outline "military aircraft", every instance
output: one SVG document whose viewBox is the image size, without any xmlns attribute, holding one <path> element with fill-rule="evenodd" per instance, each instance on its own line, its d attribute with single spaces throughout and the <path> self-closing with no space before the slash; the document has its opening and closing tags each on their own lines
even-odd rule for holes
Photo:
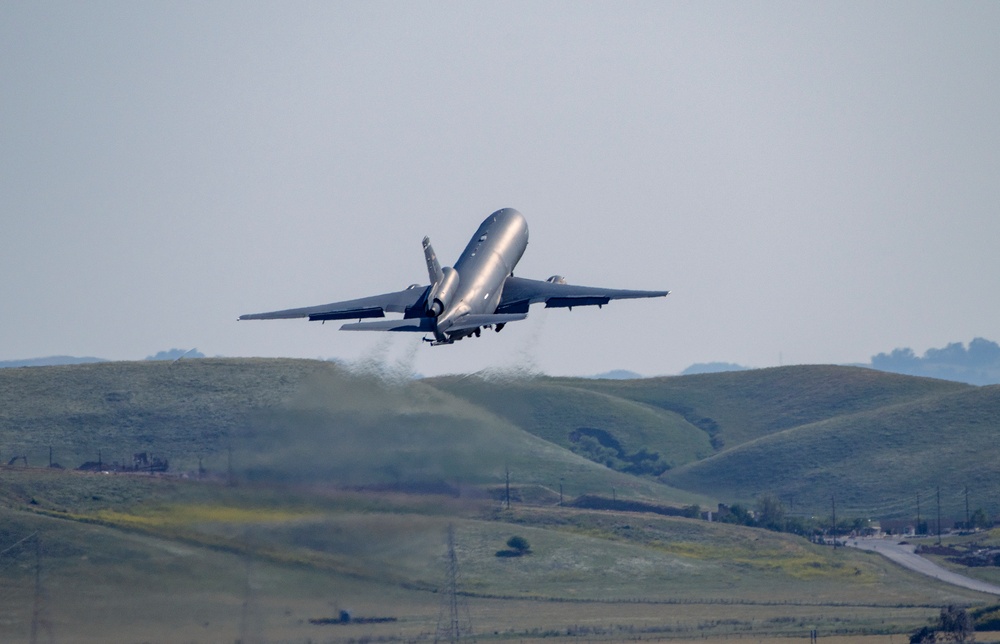
<svg viewBox="0 0 1000 644">
<path fill-rule="evenodd" d="M 472 335 L 479 336 L 483 328 L 492 328 L 499 333 L 507 323 L 526 319 L 530 304 L 543 302 L 549 308 L 595 305 L 601 307 L 613 299 L 629 299 L 667 296 L 670 291 L 621 290 L 569 285 L 562 276 L 553 276 L 544 281 L 514 277 L 513 270 L 525 251 L 528 241 L 527 222 L 522 214 L 510 207 L 495 212 L 484 220 L 453 267 L 441 267 L 428 237 L 422 239 L 430 286 L 414 284 L 401 291 L 322 305 L 269 312 L 240 315 L 239 320 L 303 318 L 318 321 L 358 319 L 358 322 L 342 324 L 341 330 L 411 332 L 431 334 L 432 338 L 425 338 L 432 346 L 449 344 Z M 386 312 L 403 314 L 402 319 L 361 322 L 367 318 L 384 318 Z"/>
</svg>

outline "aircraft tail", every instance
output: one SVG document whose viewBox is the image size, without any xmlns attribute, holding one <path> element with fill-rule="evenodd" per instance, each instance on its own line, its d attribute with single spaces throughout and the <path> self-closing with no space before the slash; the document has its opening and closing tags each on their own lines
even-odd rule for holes
<svg viewBox="0 0 1000 644">
<path fill-rule="evenodd" d="M 429 238 L 425 236 L 422 242 L 423 247 L 428 270 L 429 278 L 432 286 L 441 283 L 445 277 Z"/>
</svg>

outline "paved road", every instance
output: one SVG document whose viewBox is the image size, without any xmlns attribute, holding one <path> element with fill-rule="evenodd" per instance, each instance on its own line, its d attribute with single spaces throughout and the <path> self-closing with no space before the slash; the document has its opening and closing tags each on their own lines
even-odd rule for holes
<svg viewBox="0 0 1000 644">
<path fill-rule="evenodd" d="M 920 573 L 937 579 L 943 582 L 986 593 L 1000 595 L 1000 586 L 961 575 L 946 569 L 915 553 L 915 544 L 900 545 L 896 539 L 865 538 L 846 540 L 848 546 L 876 552 L 905 567 Z"/>
</svg>

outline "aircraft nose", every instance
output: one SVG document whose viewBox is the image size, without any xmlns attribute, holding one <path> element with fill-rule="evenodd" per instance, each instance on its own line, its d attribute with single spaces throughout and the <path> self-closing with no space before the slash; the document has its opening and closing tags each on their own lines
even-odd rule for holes
<svg viewBox="0 0 1000 644">
<path fill-rule="evenodd" d="M 518 219 L 523 220 L 524 218 L 520 212 L 512 208 L 503 208 L 493 213 L 491 217 L 500 220 L 509 220 Z"/>
<path fill-rule="evenodd" d="M 526 239 L 528 228 L 525 217 L 518 211 L 512 208 L 503 208 L 493 213 L 487 221 L 492 220 L 502 224 L 505 229 L 522 231 Z"/>
</svg>

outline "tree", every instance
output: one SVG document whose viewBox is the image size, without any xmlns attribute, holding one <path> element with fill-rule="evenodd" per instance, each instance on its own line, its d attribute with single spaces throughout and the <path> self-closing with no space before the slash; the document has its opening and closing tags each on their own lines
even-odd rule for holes
<svg viewBox="0 0 1000 644">
<path fill-rule="evenodd" d="M 734 504 L 729 508 L 729 512 L 720 516 L 718 520 L 723 523 L 738 524 L 752 527 L 757 525 L 756 521 L 752 513 L 740 504 Z"/>
<path fill-rule="evenodd" d="M 512 536 L 506 541 L 507 549 L 499 550 L 494 554 L 498 557 L 520 557 L 526 555 L 531 554 L 531 548 L 529 542 L 524 538 L 520 536 Z"/>
<path fill-rule="evenodd" d="M 757 500 L 757 521 L 758 525 L 774 531 L 780 531 L 784 530 L 785 524 L 785 511 L 782 503 L 775 495 L 767 494 Z"/>
<path fill-rule="evenodd" d="M 970 527 L 975 528 L 987 529 L 992 526 L 992 522 L 986 513 L 982 508 L 977 508 L 972 514 L 970 518 Z"/>
<path fill-rule="evenodd" d="M 530 544 L 526 539 L 520 536 L 512 536 L 505 544 L 512 550 L 518 553 L 519 556 L 530 553 Z"/>
<path fill-rule="evenodd" d="M 934 630 L 927 626 L 924 627 L 912 634 L 909 640 L 910 644 L 925 644 L 934 643 L 936 635 Z"/>
<path fill-rule="evenodd" d="M 939 630 L 943 633 L 952 641 L 963 643 L 967 641 L 974 641 L 974 627 L 972 618 L 965 609 L 953 606 L 949 606 L 942 609 L 940 617 L 940 626 Z"/>
<path fill-rule="evenodd" d="M 954 606 L 948 606 L 941 609 L 939 621 L 936 628 L 925 626 L 911 636 L 910 640 L 911 644 L 927 644 L 942 641 L 956 642 L 962 644 L 975 641 L 974 621 L 966 609 Z"/>
</svg>

